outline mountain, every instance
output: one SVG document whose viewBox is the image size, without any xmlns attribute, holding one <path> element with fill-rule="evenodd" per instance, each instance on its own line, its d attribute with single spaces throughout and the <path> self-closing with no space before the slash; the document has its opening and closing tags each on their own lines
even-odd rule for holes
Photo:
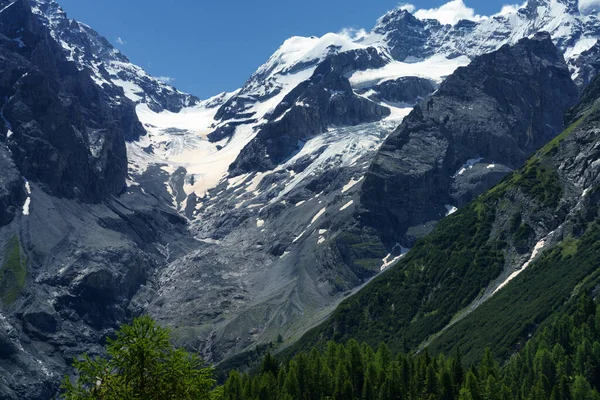
<svg viewBox="0 0 600 400">
<path fill-rule="evenodd" d="M 285 346 L 325 319 L 340 301 L 398 259 L 448 213 L 494 185 L 563 128 L 560 116 L 576 99 L 580 90 L 597 71 L 598 16 L 580 12 L 572 0 L 532 0 L 521 8 L 477 22 L 463 20 L 452 26 L 417 18 L 403 8 L 384 15 L 370 33 L 357 40 L 341 34 L 289 38 L 240 89 L 202 101 L 162 83 L 131 62 L 90 27 L 69 18 L 54 0 L 3 0 L 0 7 L 1 75 L 0 161 L 6 172 L 0 180 L 1 301 L 0 374 L 11 377 L 0 385 L 0 393 L 7 398 L 49 399 L 74 355 L 101 352 L 100 344 L 119 324 L 145 312 L 172 328 L 178 344 L 197 350 L 208 360 L 215 363 L 283 336 Z M 420 133 L 431 145 L 424 159 L 413 160 L 409 150 Z M 404 203 L 417 212 L 401 229 L 389 226 Z M 424 175 L 396 171 L 393 164 L 414 161 Z M 411 179 L 418 181 L 412 194 L 390 186 Z M 422 200 L 429 189 L 437 194 L 434 202 Z M 493 125 L 471 112 L 476 106 Z M 425 221 L 426 227 L 408 231 Z"/>
<path fill-rule="evenodd" d="M 68 60 L 74 61 L 80 70 L 87 69 L 98 86 L 102 87 L 115 85 L 123 88 L 126 97 L 135 102 L 143 102 L 157 112 L 164 110 L 176 112 L 199 103 L 199 99 L 193 96 L 181 92 L 151 76 L 139 67 L 133 64 L 120 51 L 116 49 L 103 37 L 87 25 L 70 19 L 55 0 L 32 0 L 32 6 L 33 12 L 40 17 L 41 22 L 48 28 L 52 36 L 61 47 Z"/>
<path fill-rule="evenodd" d="M 89 70 L 80 68 L 68 58 L 26 0 L 0 2 L 0 162 L 4 172 L 1 179 L 0 274 L 0 397 L 5 398 L 47 399 L 53 396 L 73 356 L 89 351 L 93 354 L 99 350 L 98 346 L 116 325 L 139 313 L 143 304 L 144 288 L 156 266 L 164 262 L 163 247 L 171 241 L 170 253 L 177 254 L 186 243 L 185 221 L 170 208 L 157 200 L 127 187 L 128 173 L 127 141 L 136 141 L 147 134 L 136 115 L 134 103 L 125 96 L 121 87 L 108 83 L 98 86 Z"/>
<path fill-rule="evenodd" d="M 596 294 L 599 286 L 598 275 L 598 139 L 596 134 L 600 121 L 600 77 L 596 77 L 583 94 L 581 102 L 566 114 L 567 129 L 539 150 L 521 167 L 496 186 L 441 222 L 430 235 L 421 240 L 400 262 L 375 279 L 356 295 L 341 304 L 330 319 L 311 332 L 298 343 L 299 348 L 330 338 L 343 342 L 351 338 L 372 343 L 386 341 L 394 350 L 407 351 L 428 347 L 429 351 L 449 353 L 460 348 L 466 362 L 473 362 L 481 357 L 487 346 L 499 360 L 506 360 L 554 317 L 565 312 L 572 298 L 583 293 Z"/>
<path fill-rule="evenodd" d="M 466 204 L 484 190 L 498 183 L 505 175 L 522 165 L 529 155 L 556 136 L 563 128 L 563 113 L 578 100 L 578 91 L 569 76 L 569 71 L 547 33 L 539 33 L 531 39 L 523 39 L 512 47 L 506 45 L 494 52 L 475 58 L 469 66 L 460 68 L 443 82 L 437 91 L 427 100 L 416 106 L 406 119 L 386 140 L 373 161 L 365 178 L 361 193 L 361 221 L 367 226 L 375 228 L 383 239 L 392 245 L 400 238 L 406 238 L 399 244 L 410 248 L 415 237 L 423 236 L 432 222 Z"/>
<path fill-rule="evenodd" d="M 195 236 L 207 243 L 206 248 L 173 263 L 164 273 L 160 299 L 149 308 L 152 315 L 167 324 L 180 326 L 182 344 L 202 347 L 206 358 L 219 360 L 260 343 L 272 341 L 280 334 L 292 340 L 308 327 L 305 321 L 318 321 L 345 295 L 398 257 L 447 213 L 445 206 L 458 207 L 497 182 L 505 174 L 516 168 L 539 146 L 562 130 L 561 115 L 578 97 L 563 65 L 555 67 L 565 96 L 562 105 L 549 90 L 545 99 L 559 110 L 533 119 L 537 139 L 504 162 L 489 156 L 487 163 L 480 163 L 451 188 L 429 212 L 425 229 L 405 237 L 382 229 L 381 220 L 364 217 L 366 190 L 361 189 L 378 149 L 413 104 L 424 98 L 458 67 L 467 65 L 477 52 L 491 51 L 522 38 L 506 34 L 501 39 L 488 23 L 474 24 L 465 22 L 459 27 L 441 26 L 458 46 L 467 36 L 462 25 L 468 25 L 471 40 L 490 45 L 464 47 L 462 53 L 433 36 L 435 21 L 420 21 L 406 11 L 394 11 L 381 19 L 371 34 L 355 43 L 332 33 L 321 38 L 291 38 L 205 124 L 208 140 L 221 149 L 200 160 L 192 158 L 197 150 L 184 150 L 170 171 L 178 171 L 177 207 L 185 211 Z M 516 23 L 510 15 L 495 18 L 503 20 L 505 32 L 513 32 L 519 23 L 524 36 L 546 27 L 553 40 L 562 39 L 561 56 L 551 56 L 557 66 L 569 43 L 579 42 L 579 35 L 558 27 L 576 22 L 593 26 L 595 15 L 546 16 L 556 14 L 558 5 L 548 2 L 544 16 L 519 10 Z M 393 36 L 407 37 L 412 28 L 402 31 L 405 18 L 424 28 L 425 42 L 404 59 L 394 53 Z M 447 168 L 448 178 L 469 161 L 488 156 L 473 149 L 460 148 Z M 517 129 L 520 138 L 525 138 L 533 116 L 522 114 L 502 129 Z M 199 313 L 202 304 L 215 304 L 215 311 Z M 488 175 L 487 166 L 496 161 L 499 167 Z M 200 293 L 195 282 L 205 282 Z M 377 105 L 389 109 L 390 113 L 379 111 Z M 169 165 L 169 155 L 159 159 Z M 421 199 L 406 200 L 420 205 Z"/>
<path fill-rule="evenodd" d="M 596 47 L 600 25 L 596 13 L 584 10 L 579 11 L 579 0 L 531 0 L 519 7 L 507 7 L 502 12 L 479 21 L 462 20 L 454 25 L 445 25 L 436 20 L 421 20 L 412 15 L 404 6 L 388 13 L 380 19 L 371 33 L 360 41 L 364 43 L 386 46 L 395 59 L 402 61 L 418 55 L 425 58 L 437 54 L 443 54 L 449 57 L 464 55 L 471 57 L 491 52 L 506 44 L 513 44 L 522 38 L 530 36 L 540 31 L 546 31 L 550 33 L 554 42 L 563 52 L 575 79 L 580 87 L 589 82 L 598 71 L 581 69 L 581 60 L 589 56 L 597 59 L 598 55 Z"/>
</svg>

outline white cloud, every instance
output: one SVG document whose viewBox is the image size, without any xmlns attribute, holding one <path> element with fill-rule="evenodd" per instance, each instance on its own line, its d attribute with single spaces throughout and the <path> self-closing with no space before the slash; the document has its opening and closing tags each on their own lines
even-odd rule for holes
<svg viewBox="0 0 600 400">
<path fill-rule="evenodd" d="M 355 41 L 359 40 L 363 38 L 369 34 L 364 30 L 366 29 L 360 29 L 348 27 L 349 28 L 344 28 L 337 34 L 344 37 L 351 41 Z"/>
<path fill-rule="evenodd" d="M 405 10 L 409 12 L 410 13 L 414 13 L 416 9 L 415 5 L 408 3 L 401 3 L 397 8 L 400 10 Z"/>
<path fill-rule="evenodd" d="M 504 5 L 499 13 L 493 15 L 496 16 L 501 16 L 509 14 L 515 13 L 520 9 L 524 7 L 527 3 L 526 1 L 525 3 L 524 3 L 520 5 L 516 4 L 510 5 Z"/>
<path fill-rule="evenodd" d="M 116 38 L 116 42 L 120 45 L 125 45 L 127 42 L 119 36 L 119 37 Z"/>
<path fill-rule="evenodd" d="M 175 78 L 167 76 L 160 76 L 156 77 L 156 79 L 164 83 L 171 84 L 175 81 Z"/>
<path fill-rule="evenodd" d="M 463 0 L 453 0 L 437 8 L 427 9 L 420 9 L 414 13 L 415 17 L 422 19 L 436 19 L 443 24 L 449 24 L 453 25 L 463 19 L 474 21 L 480 21 L 486 19 L 487 17 L 476 14 L 475 13 L 474 9 L 466 6 Z"/>
<path fill-rule="evenodd" d="M 586 14 L 592 14 L 592 13 L 600 11 L 600 0 L 579 0 L 579 9 L 581 13 Z"/>
</svg>

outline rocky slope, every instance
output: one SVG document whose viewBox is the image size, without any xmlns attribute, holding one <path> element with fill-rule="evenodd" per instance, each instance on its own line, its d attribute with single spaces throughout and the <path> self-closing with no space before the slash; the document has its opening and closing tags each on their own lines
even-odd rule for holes
<svg viewBox="0 0 600 400">
<path fill-rule="evenodd" d="M 417 106 L 398 128 L 387 138 L 370 166 L 361 190 L 361 223 L 377 230 L 385 242 L 392 245 L 397 242 L 406 247 L 411 247 L 415 239 L 427 233 L 426 227 L 496 184 L 508 173 L 521 165 L 531 153 L 556 136 L 563 128 L 562 114 L 578 100 L 578 92 L 569 75 L 568 69 L 548 34 L 540 33 L 530 39 L 523 39 L 512 47 L 505 45 L 498 51 L 476 58 L 468 67 L 460 68 L 443 82 L 435 94 Z"/>
<path fill-rule="evenodd" d="M 128 166 L 126 140 L 137 140 L 146 133 L 137 117 L 133 103 L 125 97 L 120 87 L 107 83 L 101 89 L 86 70 L 81 70 L 64 56 L 62 50 L 35 14 L 27 0 L 0 3 L 0 161 L 3 171 L 0 181 L 2 209 L 0 213 L 0 371 L 0 398 L 48 399 L 53 396 L 72 357 L 85 351 L 97 352 L 102 339 L 117 326 L 142 310 L 144 299 L 150 292 L 143 287 L 157 266 L 166 263 L 165 245 L 174 241 L 169 250 L 173 255 L 189 252 L 184 220 L 168 207 L 138 190 L 127 188 Z"/>
<path fill-rule="evenodd" d="M 460 346 L 469 362 L 479 358 L 485 347 L 491 347 L 497 357 L 506 359 L 526 342 L 540 326 L 560 312 L 573 296 L 586 291 L 597 293 L 600 282 L 598 278 L 598 139 L 600 92 L 600 78 L 596 78 L 586 91 L 580 104 L 566 113 L 567 129 L 541 149 L 520 168 L 501 183 L 440 223 L 432 233 L 417 243 L 404 259 L 369 284 L 355 296 L 343 302 L 328 321 L 311 332 L 298 343 L 297 348 L 332 338 L 343 341 L 353 337 L 373 344 L 385 339 L 395 349 L 406 351 L 428 346 L 430 350 L 450 352 Z"/>
</svg>

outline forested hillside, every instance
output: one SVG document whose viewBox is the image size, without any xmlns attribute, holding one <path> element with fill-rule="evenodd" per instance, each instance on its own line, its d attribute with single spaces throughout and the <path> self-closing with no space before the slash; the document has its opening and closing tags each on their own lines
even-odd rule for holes
<svg viewBox="0 0 600 400">
<path fill-rule="evenodd" d="M 462 361 L 460 350 L 451 357 L 441 355 L 432 357 L 427 350 L 413 356 L 405 354 L 394 355 L 383 342 L 375 350 L 366 343 L 360 344 L 352 339 L 345 345 L 329 342 L 321 352 L 314 348 L 309 352 L 300 352 L 288 363 L 281 364 L 269 354 L 263 361 L 260 374 L 249 376 L 233 371 L 218 395 L 227 400 L 306 399 L 364 399 L 459 399 L 464 400 L 491 399 L 556 400 L 561 399 L 584 400 L 600 399 L 600 308 L 588 295 L 580 297 L 571 315 L 564 314 L 547 327 L 501 367 L 489 350 L 485 351 L 480 361 L 470 367 Z"/>
<path fill-rule="evenodd" d="M 563 311 L 569 299 L 584 287 L 592 289 L 597 286 L 600 261 L 598 214 L 600 181 L 598 158 L 600 115 L 598 108 L 600 82 L 597 78 L 586 91 L 580 104 L 569 112 L 566 119 L 568 128 L 529 159 L 525 166 L 503 180 L 499 185 L 477 198 L 455 214 L 442 220 L 433 232 L 422 240 L 395 266 L 375 279 L 356 295 L 344 301 L 327 321 L 307 334 L 291 351 L 328 341 L 345 342 L 353 338 L 374 346 L 383 340 L 393 351 L 406 352 L 418 349 L 430 343 L 435 351 L 452 352 L 460 344 L 469 362 L 479 359 L 485 348 L 490 347 L 495 357 L 505 360 L 529 338 L 550 316 Z"/>
</svg>

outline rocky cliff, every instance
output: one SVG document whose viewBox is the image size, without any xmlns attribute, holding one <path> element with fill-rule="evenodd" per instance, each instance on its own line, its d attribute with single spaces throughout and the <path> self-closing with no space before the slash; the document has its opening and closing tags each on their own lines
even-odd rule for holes
<svg viewBox="0 0 600 400">
<path fill-rule="evenodd" d="M 126 98 L 122 89 L 114 85 L 97 86 L 89 71 L 68 60 L 46 27 L 33 12 L 29 1 L 0 2 L 0 162 L 3 172 L 0 181 L 0 369 L 0 398 L 49 399 L 56 393 L 62 375 L 68 371 L 72 357 L 86 351 L 97 352 L 99 343 L 117 326 L 141 311 L 145 298 L 152 290 L 144 286 L 157 266 L 165 263 L 170 254 L 180 254 L 191 242 L 186 242 L 185 221 L 168 207 L 138 190 L 127 189 L 128 165 L 126 142 L 138 139 L 146 133 L 136 115 L 133 102 Z M 164 247 L 170 242 L 177 242 L 168 251 Z"/>
<path fill-rule="evenodd" d="M 435 94 L 419 104 L 396 130 L 385 141 L 371 165 L 362 188 L 361 204 L 365 209 L 360 218 L 361 222 L 376 229 L 389 244 L 399 243 L 410 248 L 415 239 L 428 232 L 424 227 L 441 218 L 454 208 L 463 206 L 473 198 L 497 183 L 510 171 L 520 166 L 529 155 L 563 130 L 563 113 L 578 100 L 578 92 L 570 77 L 565 62 L 547 34 L 541 33 L 530 39 L 524 39 L 514 46 L 504 46 L 496 52 L 478 57 L 467 67 L 460 68 L 443 82 Z"/>
</svg>

